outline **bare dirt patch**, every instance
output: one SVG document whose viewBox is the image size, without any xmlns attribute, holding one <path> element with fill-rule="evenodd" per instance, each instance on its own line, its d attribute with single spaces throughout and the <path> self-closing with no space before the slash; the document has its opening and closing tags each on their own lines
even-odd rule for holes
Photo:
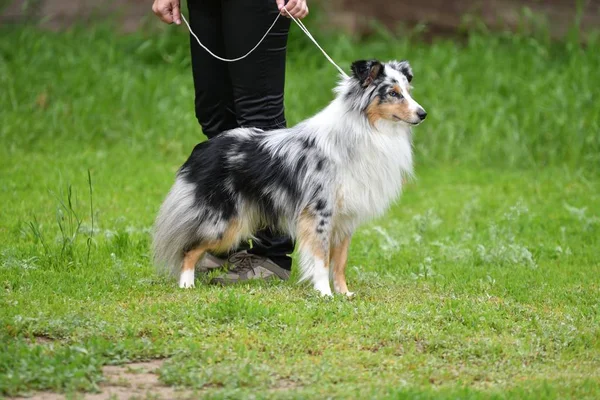
<svg viewBox="0 0 600 400">
<path fill-rule="evenodd" d="M 107 399 L 116 400 L 141 399 L 151 398 L 152 399 L 190 399 L 194 397 L 192 391 L 179 390 L 164 385 L 159 381 L 157 371 L 165 360 L 151 360 L 153 361 L 132 363 L 120 366 L 107 366 L 103 367 L 103 373 L 106 380 L 100 384 L 101 393 L 87 394 L 79 394 L 74 398 L 89 400 L 103 400 Z M 66 395 L 48 392 L 38 392 L 29 397 L 23 397 L 15 398 L 12 400 L 64 400 Z"/>
<path fill-rule="evenodd" d="M 270 388 L 271 391 L 275 392 L 292 390 L 298 388 L 299 386 L 298 382 L 295 381 L 289 378 L 281 378 L 276 381 L 275 385 Z"/>
<path fill-rule="evenodd" d="M 28 344 L 33 345 L 51 345 L 58 341 L 58 340 L 45 335 L 36 335 L 32 338 L 25 338 L 25 340 Z"/>
<path fill-rule="evenodd" d="M 178 391 L 171 387 L 165 386 L 159 382 L 157 371 L 165 360 L 153 360 L 148 362 L 133 363 L 122 366 L 104 366 L 103 371 L 106 381 L 100 384 L 102 393 L 98 394 L 89 394 L 85 396 L 85 400 L 99 400 L 109 398 L 123 400 L 133 398 L 146 398 L 148 397 L 162 399 L 184 399 L 191 398 L 191 392 L 185 391 Z"/>
</svg>

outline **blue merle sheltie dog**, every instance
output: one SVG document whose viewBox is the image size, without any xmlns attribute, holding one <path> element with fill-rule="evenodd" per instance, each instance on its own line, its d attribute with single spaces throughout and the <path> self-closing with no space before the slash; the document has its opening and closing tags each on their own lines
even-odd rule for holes
<svg viewBox="0 0 600 400">
<path fill-rule="evenodd" d="M 194 267 L 206 252 L 222 253 L 234 248 L 242 241 L 253 237 L 253 233 L 266 226 L 273 227 L 297 239 L 300 258 L 301 280 L 309 280 L 322 295 L 331 295 L 330 278 L 335 292 L 350 295 L 345 277 L 348 250 L 352 234 L 360 224 L 383 214 L 400 193 L 403 183 L 413 172 L 411 128 L 425 119 L 427 113 L 411 96 L 412 69 L 407 61 L 357 61 L 352 64 L 352 76 L 342 78 L 336 89 L 336 98 L 321 112 L 291 128 L 266 132 L 252 128 L 233 129 L 196 146 L 189 158 L 178 171 L 175 182 L 161 207 L 155 226 L 153 247 L 156 262 L 179 276 L 179 286 L 183 288 L 194 287 Z"/>
</svg>

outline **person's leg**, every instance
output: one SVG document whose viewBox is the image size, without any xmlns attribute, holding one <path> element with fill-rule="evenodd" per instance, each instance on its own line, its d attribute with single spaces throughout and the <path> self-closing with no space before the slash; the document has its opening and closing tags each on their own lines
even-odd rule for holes
<svg viewBox="0 0 600 400">
<path fill-rule="evenodd" d="M 282 16 L 258 48 L 245 59 L 228 64 L 233 90 L 236 118 L 240 126 L 255 127 L 267 130 L 285 127 L 284 104 L 284 92 L 287 39 L 290 25 L 290 20 Z M 223 35 L 225 43 L 225 52 L 227 57 L 238 57 L 246 53 L 260 40 L 279 12 L 275 0 L 223 0 Z"/>
<path fill-rule="evenodd" d="M 287 39 L 290 25 L 290 20 L 282 16 L 260 46 L 246 58 L 240 61 L 228 64 L 233 92 L 237 122 L 242 127 L 255 127 L 267 130 L 285 127 L 286 123 L 284 112 L 284 89 Z M 260 40 L 279 12 L 275 0 L 223 0 L 223 36 L 225 40 L 225 56 L 231 58 L 240 56 L 246 53 Z M 277 235 L 268 229 L 257 233 L 258 240 L 249 252 L 260 256 L 267 257 L 283 268 L 291 270 L 291 259 L 288 255 L 293 252 L 294 244 L 290 238 Z"/>
<path fill-rule="evenodd" d="M 238 128 L 233 97 L 233 91 L 227 64 L 214 58 L 198 45 L 195 39 L 190 34 L 192 69 L 195 91 L 195 113 L 204 133 L 209 139 L 227 130 Z M 222 2 L 218 0 L 188 0 L 189 21 L 191 28 L 202 42 L 216 54 L 221 55 L 225 53 L 222 20 Z"/>
<path fill-rule="evenodd" d="M 195 39 L 190 34 L 190 42 L 192 69 L 195 92 L 195 114 L 204 134 L 210 139 L 225 131 L 239 127 L 235 114 L 235 108 L 233 98 L 233 91 L 230 79 L 227 64 L 214 58 L 198 45 Z M 201 41 L 210 49 L 217 54 L 221 55 L 225 53 L 222 24 L 222 0 L 188 0 L 188 8 L 189 22 L 192 29 Z M 201 272 L 224 266 L 228 254 L 216 254 L 204 253 L 204 257 L 197 266 Z"/>
</svg>

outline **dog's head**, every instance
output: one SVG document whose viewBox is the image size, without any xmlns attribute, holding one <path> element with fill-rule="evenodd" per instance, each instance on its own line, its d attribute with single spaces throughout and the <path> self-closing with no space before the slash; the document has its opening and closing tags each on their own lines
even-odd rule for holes
<svg viewBox="0 0 600 400">
<path fill-rule="evenodd" d="M 416 125 L 423 121 L 427 115 L 426 111 L 411 96 L 411 83 L 413 76 L 412 69 L 407 61 L 392 61 L 385 63 L 375 60 L 360 60 L 353 63 L 351 68 L 353 73 L 351 79 L 353 83 L 347 96 L 356 96 L 354 103 L 358 105 L 373 126 L 381 119 L 411 125 Z"/>
</svg>

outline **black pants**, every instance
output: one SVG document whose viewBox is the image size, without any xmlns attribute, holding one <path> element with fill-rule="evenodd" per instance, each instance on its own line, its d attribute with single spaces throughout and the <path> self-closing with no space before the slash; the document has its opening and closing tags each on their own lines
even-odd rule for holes
<svg viewBox="0 0 600 400">
<path fill-rule="evenodd" d="M 190 36 L 192 64 L 195 92 L 195 113 L 204 133 L 209 139 L 224 131 L 240 127 L 254 127 L 269 130 L 286 126 L 283 101 L 284 91 L 286 47 L 290 21 L 286 18 L 280 17 L 276 25 L 258 48 L 245 59 L 231 63 L 225 63 L 214 58 L 198 45 L 194 38 Z M 203 44 L 216 54 L 225 58 L 234 58 L 244 55 L 258 42 L 274 20 L 278 12 L 275 0 L 188 0 L 189 19 L 191 27 Z M 295 246 L 290 238 L 278 236 L 268 229 L 257 233 L 258 242 L 249 251 L 269 258 L 285 269 L 292 269 L 290 256 Z"/>
</svg>

